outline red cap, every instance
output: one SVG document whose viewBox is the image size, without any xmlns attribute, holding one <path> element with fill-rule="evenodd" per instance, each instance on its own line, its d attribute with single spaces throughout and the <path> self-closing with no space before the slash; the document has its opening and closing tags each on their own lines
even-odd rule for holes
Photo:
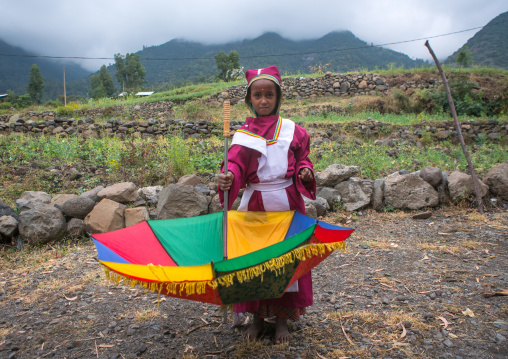
<svg viewBox="0 0 508 359">
<path fill-rule="evenodd" d="M 260 79 L 268 79 L 276 83 L 280 88 L 281 84 L 281 77 L 278 68 L 275 66 L 271 66 L 263 69 L 247 70 L 245 74 L 249 88 L 253 81 Z"/>
</svg>

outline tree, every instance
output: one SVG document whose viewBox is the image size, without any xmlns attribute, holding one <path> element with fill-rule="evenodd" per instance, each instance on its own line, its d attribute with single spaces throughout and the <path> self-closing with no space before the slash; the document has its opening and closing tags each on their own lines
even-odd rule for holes
<svg viewBox="0 0 508 359">
<path fill-rule="evenodd" d="M 142 87 L 146 75 L 146 71 L 141 63 L 139 55 L 126 53 L 125 57 L 118 53 L 114 55 L 115 60 L 116 74 L 117 81 L 121 84 L 122 88 L 126 87 L 131 90 Z"/>
<path fill-rule="evenodd" d="M 36 64 L 33 64 L 30 71 L 30 77 L 28 86 L 27 91 L 33 101 L 38 104 L 42 103 L 44 84 L 44 80 L 42 76 L 41 72 L 39 68 Z"/>
<path fill-rule="evenodd" d="M 455 60 L 462 68 L 467 67 L 472 63 L 473 56 L 467 45 L 465 45 L 459 50 Z"/>
<path fill-rule="evenodd" d="M 238 77 L 238 70 L 240 69 L 240 65 L 238 52 L 233 50 L 227 55 L 222 51 L 215 56 L 217 67 L 220 71 L 220 72 L 217 76 L 218 79 L 228 82 L 234 80 Z"/>
<path fill-rule="evenodd" d="M 89 93 L 90 97 L 95 99 L 105 97 L 110 97 L 114 95 L 115 91 L 114 82 L 112 76 L 108 73 L 105 64 L 100 68 L 99 74 L 94 74 L 91 79 L 91 89 Z"/>
</svg>

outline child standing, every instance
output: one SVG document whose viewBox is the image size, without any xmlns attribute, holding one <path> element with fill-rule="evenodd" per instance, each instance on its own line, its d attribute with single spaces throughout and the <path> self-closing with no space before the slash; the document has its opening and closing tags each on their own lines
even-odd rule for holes
<svg viewBox="0 0 508 359">
<path fill-rule="evenodd" d="M 248 85 L 245 101 L 254 117 L 247 117 L 244 125 L 235 133 L 228 155 L 228 174 L 219 174 L 218 179 L 220 199 L 223 203 L 223 191 L 229 190 L 229 209 L 237 197 L 241 188 L 245 188 L 238 211 L 280 211 L 295 210 L 305 215 L 305 206 L 301 194 L 311 199 L 315 199 L 316 184 L 312 170 L 313 166 L 309 158 L 309 136 L 305 130 L 290 120 L 281 118 L 279 112 L 282 100 L 281 78 L 277 67 L 271 66 L 265 69 L 247 70 L 246 77 Z M 276 316 L 275 339 L 277 343 L 287 343 L 290 339 L 287 320 L 298 320 L 300 316 L 305 313 L 305 307 L 312 305 L 312 282 L 310 271 L 298 280 L 281 298 L 240 303 L 234 305 L 234 313 L 249 312 L 254 314 L 254 321 L 244 334 L 245 339 L 255 340 L 263 329 L 264 318 Z"/>
</svg>

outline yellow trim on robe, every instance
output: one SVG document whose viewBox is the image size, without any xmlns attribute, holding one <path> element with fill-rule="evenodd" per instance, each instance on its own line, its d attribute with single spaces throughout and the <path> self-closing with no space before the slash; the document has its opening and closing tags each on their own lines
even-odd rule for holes
<svg viewBox="0 0 508 359">
<path fill-rule="evenodd" d="M 266 212 L 242 211 L 233 211 L 228 213 L 228 235 L 227 242 L 228 258 L 235 258 L 270 246 L 283 240 L 290 226 L 295 211 Z"/>
<path fill-rule="evenodd" d="M 114 271 L 130 277 L 142 278 L 145 280 L 150 280 L 162 282 L 173 282 L 196 281 L 209 281 L 214 279 L 212 265 L 208 264 L 197 266 L 189 266 L 181 267 L 153 265 L 152 264 L 146 265 L 119 263 L 104 261 L 99 261 L 100 263 Z"/>
</svg>

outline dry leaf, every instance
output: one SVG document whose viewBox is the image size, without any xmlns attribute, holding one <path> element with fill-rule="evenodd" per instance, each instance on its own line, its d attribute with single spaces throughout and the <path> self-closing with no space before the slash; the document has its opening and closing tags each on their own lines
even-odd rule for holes
<svg viewBox="0 0 508 359">
<path fill-rule="evenodd" d="M 454 255 L 454 252 L 447 248 L 446 251 L 451 254 Z"/>
<path fill-rule="evenodd" d="M 508 291 L 507 289 L 503 289 L 503 290 L 496 292 L 486 293 L 482 294 L 485 296 L 483 297 L 501 296 L 508 296 Z"/>
<path fill-rule="evenodd" d="M 462 315 L 463 314 L 466 316 L 473 317 L 475 316 L 473 312 L 473 311 L 468 308 L 465 309 L 467 310 L 462 311 Z"/>
<path fill-rule="evenodd" d="M 426 254 L 422 260 L 429 260 L 429 258 Z"/>
<path fill-rule="evenodd" d="M 112 348 L 115 346 L 113 345 L 101 344 L 96 347 L 103 348 Z"/>
<path fill-rule="evenodd" d="M 344 327 L 341 324 L 341 328 L 344 335 L 347 340 L 350 344 L 354 346 L 356 345 L 349 337 L 345 331 Z"/>
<path fill-rule="evenodd" d="M 406 329 L 402 322 L 398 323 L 400 324 L 402 328 L 402 332 L 400 337 L 401 339 L 405 337 L 407 333 Z"/>
<path fill-rule="evenodd" d="M 64 295 L 64 298 L 70 301 L 73 301 L 77 299 L 78 297 L 77 296 L 70 298 L 68 298 L 68 297 Z"/>
<path fill-rule="evenodd" d="M 448 336 L 453 339 L 457 339 L 458 337 L 459 336 L 452 334 L 454 333 L 448 333 Z"/>
<path fill-rule="evenodd" d="M 444 325 L 443 329 L 446 329 L 450 323 L 443 317 L 439 317 L 437 318 L 443 321 L 443 325 Z"/>
<path fill-rule="evenodd" d="M 316 353 L 318 357 L 322 359 L 327 359 L 327 358 L 323 356 L 316 352 L 315 355 Z"/>
</svg>

